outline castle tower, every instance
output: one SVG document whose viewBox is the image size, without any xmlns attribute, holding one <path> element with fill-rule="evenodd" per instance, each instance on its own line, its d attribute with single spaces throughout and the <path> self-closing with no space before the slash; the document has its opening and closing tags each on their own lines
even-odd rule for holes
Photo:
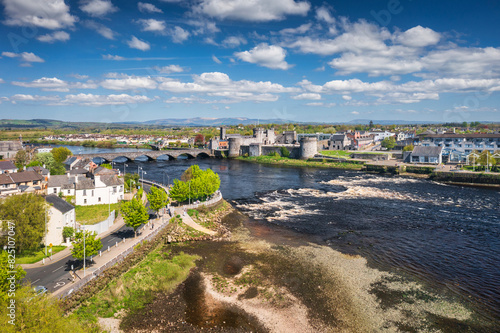
<svg viewBox="0 0 500 333">
<path fill-rule="evenodd" d="M 302 137 L 300 141 L 300 159 L 306 159 L 313 158 L 318 152 L 318 147 L 317 138 L 315 137 Z"/>
<path fill-rule="evenodd" d="M 226 136 L 226 128 L 222 126 L 220 128 L 220 138 L 221 140 L 225 140 Z"/>
<path fill-rule="evenodd" d="M 236 137 L 234 138 L 229 138 L 228 140 L 228 144 L 229 148 L 228 157 L 233 158 L 231 157 L 236 157 L 240 156 L 240 148 L 243 142 L 242 138 Z"/>
</svg>

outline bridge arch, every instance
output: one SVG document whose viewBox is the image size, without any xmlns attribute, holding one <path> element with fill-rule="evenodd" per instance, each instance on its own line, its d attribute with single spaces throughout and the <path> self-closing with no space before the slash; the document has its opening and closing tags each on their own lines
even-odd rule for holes
<svg viewBox="0 0 500 333">
<path fill-rule="evenodd" d="M 108 158 L 104 158 L 105 160 L 109 160 L 109 162 L 114 161 L 119 158 L 124 158 L 129 162 L 133 161 L 133 159 L 125 155 L 122 155 L 118 156 L 113 156 Z"/>
<path fill-rule="evenodd" d="M 210 155 L 206 154 L 208 153 L 202 152 L 196 155 L 197 160 L 198 158 L 202 159 L 206 158 L 210 158 Z"/>
<path fill-rule="evenodd" d="M 144 153 L 146 154 L 141 154 L 134 157 L 134 161 L 138 159 L 138 158 L 145 157 L 149 160 L 147 161 L 151 161 L 156 159 L 156 156 L 150 156 L 150 154 Z"/>
<path fill-rule="evenodd" d="M 177 159 L 177 157 L 171 154 L 168 154 L 167 153 L 157 156 L 157 159 L 161 158 L 159 157 L 167 156 L 168 158 L 168 160 L 173 160 Z"/>
<path fill-rule="evenodd" d="M 194 159 L 197 157 L 193 155 L 193 154 L 189 152 L 185 152 L 180 154 L 177 156 L 177 159 L 179 159 L 179 157 L 184 156 L 186 156 L 188 160 L 189 159 Z"/>
</svg>

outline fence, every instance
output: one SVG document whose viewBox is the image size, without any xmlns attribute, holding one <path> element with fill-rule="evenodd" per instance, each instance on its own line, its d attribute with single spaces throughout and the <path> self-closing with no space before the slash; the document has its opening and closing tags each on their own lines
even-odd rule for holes
<svg viewBox="0 0 500 333">
<path fill-rule="evenodd" d="M 138 240 L 126 250 L 115 257 L 102 266 L 93 271 L 89 275 L 82 277 L 79 281 L 75 283 L 71 289 L 58 296 L 58 297 L 62 299 L 68 297 L 73 293 L 80 289 L 93 279 L 97 277 L 107 269 L 120 262 L 124 260 L 128 255 L 132 253 L 137 245 L 146 241 L 150 241 L 162 230 L 168 225 L 168 223 L 164 223 L 150 234 L 142 240 Z"/>
<path fill-rule="evenodd" d="M 115 211 L 113 210 L 107 219 L 103 221 L 93 225 L 85 225 L 85 229 L 86 231 L 95 232 L 99 235 L 100 234 L 107 231 L 113 224 L 115 219 Z"/>
</svg>

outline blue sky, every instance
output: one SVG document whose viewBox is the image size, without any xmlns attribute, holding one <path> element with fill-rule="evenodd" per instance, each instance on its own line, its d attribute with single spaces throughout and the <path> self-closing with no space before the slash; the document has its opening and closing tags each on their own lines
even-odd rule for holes
<svg viewBox="0 0 500 333">
<path fill-rule="evenodd" d="M 500 121 L 500 38 L 499 32 L 500 2 L 491 0 L 475 2 L 465 1 L 387 0 L 339 1 L 261 0 L 199 0 L 193 1 L 159 0 L 126 1 L 110 0 L 0 0 L 2 13 L 0 20 L 0 118 L 30 119 L 35 118 L 100 122 L 141 121 L 166 118 L 217 117 L 280 118 L 293 121 L 340 122 L 355 119 L 441 121 Z"/>
</svg>

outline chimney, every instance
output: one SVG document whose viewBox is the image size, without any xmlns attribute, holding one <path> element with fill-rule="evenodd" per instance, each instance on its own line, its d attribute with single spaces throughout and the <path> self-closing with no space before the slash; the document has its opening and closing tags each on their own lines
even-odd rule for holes
<svg viewBox="0 0 500 333">
<path fill-rule="evenodd" d="M 66 174 L 69 179 L 70 177 L 70 173 L 68 171 Z"/>
<path fill-rule="evenodd" d="M 75 184 L 78 183 L 78 178 L 79 178 L 77 174 L 75 177 Z"/>
</svg>

